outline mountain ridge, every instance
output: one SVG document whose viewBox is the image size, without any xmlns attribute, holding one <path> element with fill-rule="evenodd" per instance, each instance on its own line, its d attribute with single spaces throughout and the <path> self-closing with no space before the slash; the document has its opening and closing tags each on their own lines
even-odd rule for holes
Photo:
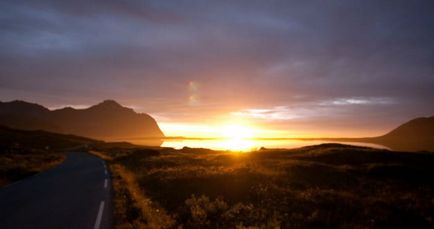
<svg viewBox="0 0 434 229">
<path fill-rule="evenodd" d="M 71 134 L 103 140 L 111 140 L 120 138 L 147 137 L 160 138 L 164 136 L 155 119 L 149 115 L 144 113 L 136 113 L 133 109 L 125 107 L 114 100 L 105 100 L 102 102 L 84 109 L 78 109 L 70 107 L 65 107 L 51 110 L 39 104 L 18 100 L 7 102 L 0 102 L 0 124 L 8 127 L 27 130 L 43 130 L 66 134 Z"/>
<path fill-rule="evenodd" d="M 351 138 L 321 138 L 322 140 L 326 140 L 348 142 L 359 142 L 372 143 L 382 145 L 387 147 L 395 151 L 407 151 L 411 152 L 420 151 L 429 151 L 434 152 L 434 116 L 429 117 L 420 117 L 412 119 L 402 124 L 391 130 L 385 134 L 380 136 L 371 137 Z"/>
<path fill-rule="evenodd" d="M 420 117 L 412 119 L 402 124 L 385 134 L 381 136 L 370 138 L 366 139 L 375 143 L 379 143 L 394 149 L 402 151 L 434 151 L 434 116 L 429 117 Z"/>
</svg>

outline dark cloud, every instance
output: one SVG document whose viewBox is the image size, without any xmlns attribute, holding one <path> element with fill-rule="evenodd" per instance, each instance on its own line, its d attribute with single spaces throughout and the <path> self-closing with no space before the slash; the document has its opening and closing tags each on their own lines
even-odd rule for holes
<svg viewBox="0 0 434 229">
<path fill-rule="evenodd" d="M 336 124 L 333 120 L 338 117 L 342 124 L 356 128 L 387 128 L 404 119 L 434 113 L 434 40 L 434 4 L 430 1 L 134 1 L 101 1 L 33 1 L 8 0 L 0 2 L 0 100 L 19 98 L 51 105 L 93 103 L 105 98 L 114 98 L 170 120 L 196 120 L 256 108 L 291 107 L 296 109 L 295 113 L 308 110 L 324 112 L 314 120 Z M 388 104 L 383 103 L 353 104 L 336 108 L 330 101 L 343 101 L 349 99 L 380 101 L 386 99 L 395 102 Z M 191 80 L 200 85 L 193 108 L 189 102 L 188 85 Z M 282 125 L 294 125 L 293 121 L 285 120 Z M 325 103 L 331 109 L 324 111 Z M 309 112 L 302 112 L 306 118 Z"/>
</svg>

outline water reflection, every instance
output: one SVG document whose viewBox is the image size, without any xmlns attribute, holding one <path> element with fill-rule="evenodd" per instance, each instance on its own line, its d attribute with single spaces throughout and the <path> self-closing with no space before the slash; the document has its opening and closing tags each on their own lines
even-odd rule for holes
<svg viewBox="0 0 434 229">
<path fill-rule="evenodd" d="M 165 139 L 160 146 L 165 147 L 169 147 L 177 149 L 180 149 L 184 147 L 197 148 L 205 148 L 217 150 L 248 151 L 256 150 L 262 148 L 285 148 L 289 149 L 302 147 L 310 145 L 314 145 L 326 143 L 337 143 L 378 148 L 389 149 L 386 147 L 378 144 L 357 142 L 324 141 L 322 140 L 290 140 L 286 139 L 282 140 L 268 139 L 269 140 L 257 139 Z M 146 145 L 150 145 L 148 140 L 136 140 L 129 141 L 135 144 Z"/>
</svg>

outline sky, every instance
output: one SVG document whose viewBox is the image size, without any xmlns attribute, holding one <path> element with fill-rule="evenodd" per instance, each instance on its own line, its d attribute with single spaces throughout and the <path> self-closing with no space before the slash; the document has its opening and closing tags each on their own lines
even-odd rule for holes
<svg viewBox="0 0 434 229">
<path fill-rule="evenodd" d="M 38 103 L 53 109 L 65 106 L 86 107 L 108 99 L 113 99 L 140 112 L 145 112 L 156 118 L 166 135 L 211 136 L 215 126 L 236 123 L 254 127 L 260 131 L 259 135 L 281 137 L 314 136 L 330 137 L 345 136 L 373 136 L 382 134 L 413 117 L 434 116 L 434 1 L 421 1 L 282 1 L 228 0 L 212 1 L 196 0 L 157 1 L 79 0 L 69 1 L 47 0 L 1 0 L 0 5 L 0 101 L 8 101 L 18 99 Z"/>
</svg>

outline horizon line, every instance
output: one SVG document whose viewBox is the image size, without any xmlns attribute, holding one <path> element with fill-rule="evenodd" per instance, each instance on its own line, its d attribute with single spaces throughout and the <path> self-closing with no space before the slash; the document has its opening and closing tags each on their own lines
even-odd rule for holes
<svg viewBox="0 0 434 229">
<path fill-rule="evenodd" d="M 289 138 L 283 137 L 255 137 L 253 138 L 242 138 L 242 140 L 307 140 L 305 141 L 314 140 L 351 140 L 360 139 L 358 140 L 374 138 L 376 137 L 287 137 Z M 141 137 L 125 138 L 115 139 L 118 140 L 227 140 L 232 138 L 218 137 L 197 137 L 175 136 L 166 136 L 164 137 Z"/>
</svg>

